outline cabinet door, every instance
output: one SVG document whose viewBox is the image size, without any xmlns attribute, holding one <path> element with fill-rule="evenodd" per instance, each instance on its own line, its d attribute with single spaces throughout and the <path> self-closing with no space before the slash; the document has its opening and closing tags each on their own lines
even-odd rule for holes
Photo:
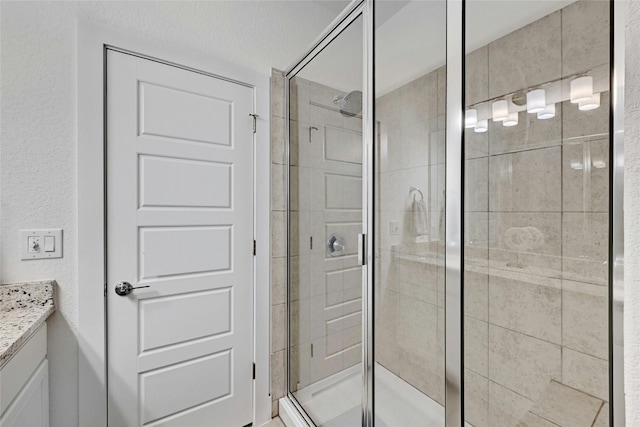
<svg viewBox="0 0 640 427">
<path fill-rule="evenodd" d="M 0 427 L 49 427 L 48 399 L 48 364 L 46 359 L 44 359 L 13 402 L 6 411 L 0 420 Z"/>
</svg>

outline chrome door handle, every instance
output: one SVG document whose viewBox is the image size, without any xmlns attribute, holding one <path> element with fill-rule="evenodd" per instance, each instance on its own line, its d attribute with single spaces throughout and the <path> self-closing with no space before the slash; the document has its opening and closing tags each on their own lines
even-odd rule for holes
<svg viewBox="0 0 640 427">
<path fill-rule="evenodd" d="M 332 234 L 329 238 L 327 242 L 327 249 L 329 254 L 333 257 L 344 255 L 345 245 L 344 239 L 340 236 L 336 234 Z"/>
<path fill-rule="evenodd" d="M 147 288 L 151 286 L 145 286 L 133 287 L 129 282 L 123 281 L 122 282 L 118 282 L 115 287 L 115 293 L 120 296 L 126 296 L 130 294 L 134 289 Z"/>
</svg>

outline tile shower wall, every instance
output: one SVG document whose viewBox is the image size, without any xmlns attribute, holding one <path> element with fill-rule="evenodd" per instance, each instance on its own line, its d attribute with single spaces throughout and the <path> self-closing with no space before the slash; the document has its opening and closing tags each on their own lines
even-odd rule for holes
<svg viewBox="0 0 640 427">
<path fill-rule="evenodd" d="M 271 234 L 271 263 L 270 272 L 271 294 L 271 383 L 272 417 L 278 416 L 278 399 L 285 395 L 286 369 L 286 253 L 286 225 L 285 148 L 285 108 L 284 77 L 281 71 L 273 69 L 271 75 Z"/>
<path fill-rule="evenodd" d="M 476 426 L 508 426 L 535 421 L 539 417 L 564 425 L 589 425 L 596 421 L 606 424 L 608 393 L 608 180 L 609 173 L 608 142 L 608 92 L 602 92 L 601 108 L 591 111 L 580 111 L 568 101 L 557 105 L 554 119 L 538 120 L 534 114 L 519 113 L 519 125 L 509 128 L 491 120 L 488 133 L 465 132 L 466 169 L 465 240 L 465 392 L 467 421 Z M 467 106 L 561 78 L 609 66 L 609 42 L 608 1 L 579 1 L 466 55 Z M 533 227 L 540 243 L 537 248 L 519 252 L 510 249 L 507 243 L 510 228 Z M 580 410 L 556 419 L 559 410 L 550 411 L 550 395 L 564 401 L 575 399 Z M 577 420 L 580 415 L 589 420 L 587 424 Z"/>
<path fill-rule="evenodd" d="M 377 264 L 375 331 L 375 358 L 378 363 L 439 403 L 444 404 L 444 186 L 445 171 L 444 118 L 445 71 L 442 67 L 378 98 L 376 102 L 376 118 L 378 127 L 377 202 L 379 220 L 376 247 Z M 422 199 L 426 204 L 426 228 L 418 236 L 414 216 L 415 204 Z"/>
</svg>

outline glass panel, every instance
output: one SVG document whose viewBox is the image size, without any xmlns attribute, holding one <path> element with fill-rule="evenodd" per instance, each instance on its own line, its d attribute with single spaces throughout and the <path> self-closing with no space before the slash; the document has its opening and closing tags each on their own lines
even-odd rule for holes
<svg viewBox="0 0 640 427">
<path fill-rule="evenodd" d="M 374 372 L 376 425 L 393 427 L 416 426 L 443 426 L 445 397 L 444 334 L 445 309 L 444 304 L 445 139 L 446 33 L 446 1 L 375 1 L 375 118 L 378 131 L 376 141 L 375 206 L 376 212 L 375 235 L 375 361 Z"/>
<path fill-rule="evenodd" d="M 362 184 L 363 141 L 362 137 L 363 19 L 361 15 L 296 75 L 290 79 L 290 261 L 290 285 L 289 390 L 316 424 L 324 426 L 361 425 L 362 355 L 362 297 L 363 269 L 357 262 L 357 235 L 362 232 L 363 205 Z"/>
<path fill-rule="evenodd" d="M 609 156 L 609 46 L 610 40 L 609 1 L 467 1 L 466 31 L 465 230 L 464 320 L 465 420 L 474 427 L 530 425 L 588 426 L 609 424 L 608 298 Z"/>
</svg>

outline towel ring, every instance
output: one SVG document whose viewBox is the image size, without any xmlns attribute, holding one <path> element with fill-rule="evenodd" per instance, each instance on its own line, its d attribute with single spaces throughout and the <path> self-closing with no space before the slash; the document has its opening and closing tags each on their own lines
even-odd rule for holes
<svg viewBox="0 0 640 427">
<path fill-rule="evenodd" d="M 420 195 L 422 201 L 424 201 L 424 196 L 422 191 L 418 188 L 414 187 L 410 187 L 410 194 L 414 192 L 418 192 Z"/>
</svg>

